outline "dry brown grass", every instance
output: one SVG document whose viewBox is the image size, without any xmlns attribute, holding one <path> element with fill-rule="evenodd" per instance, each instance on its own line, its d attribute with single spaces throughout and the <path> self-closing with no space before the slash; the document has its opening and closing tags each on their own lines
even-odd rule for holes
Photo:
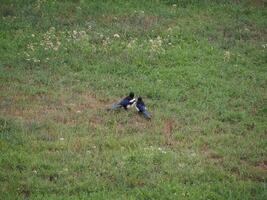
<svg viewBox="0 0 267 200">
<path fill-rule="evenodd" d="M 0 108 L 1 114 L 8 117 L 13 118 L 19 119 L 25 121 L 42 121 L 49 118 L 56 122 L 73 125 L 77 122 L 77 114 L 87 110 L 97 110 L 102 108 L 106 105 L 105 102 L 99 100 L 94 96 L 89 93 L 79 94 L 79 98 L 76 99 L 69 102 L 69 96 L 65 95 L 60 96 L 60 98 L 52 102 L 53 96 L 31 96 L 23 94 L 18 93 L 9 97 L 12 99 L 12 103 L 9 104 Z M 24 104 L 25 101 L 28 104 Z"/>
<path fill-rule="evenodd" d="M 150 29 L 159 22 L 160 19 L 159 16 L 149 15 L 143 13 L 143 11 L 137 11 L 134 13 L 131 14 L 133 15 L 113 15 L 111 14 L 107 15 L 103 15 L 101 19 L 102 23 L 107 24 L 111 24 L 111 23 L 127 27 L 129 26 L 129 24 L 141 30 L 146 31 Z"/>
<path fill-rule="evenodd" d="M 172 138 L 173 131 L 173 127 L 174 129 L 173 125 L 174 123 L 173 119 L 169 119 L 167 120 L 166 120 L 163 131 L 166 145 L 173 145 L 173 136 Z"/>
<path fill-rule="evenodd" d="M 260 162 L 259 162 L 257 166 L 255 167 L 267 173 L 267 160 L 265 160 Z"/>
<path fill-rule="evenodd" d="M 215 164 L 223 164 L 224 160 L 224 158 L 213 150 L 211 149 L 210 149 L 208 145 L 204 145 L 202 148 L 202 152 L 206 157 L 206 159 L 207 157 L 209 161 L 210 160 Z"/>
<path fill-rule="evenodd" d="M 81 140 L 81 138 L 77 137 L 79 138 L 76 138 L 72 140 L 71 149 L 76 152 L 80 152 L 82 150 L 84 145 L 83 144 Z"/>
<path fill-rule="evenodd" d="M 89 118 L 90 125 L 95 129 L 97 129 L 97 127 L 102 125 L 103 123 L 103 119 L 98 116 L 91 116 L 93 117 Z"/>
</svg>

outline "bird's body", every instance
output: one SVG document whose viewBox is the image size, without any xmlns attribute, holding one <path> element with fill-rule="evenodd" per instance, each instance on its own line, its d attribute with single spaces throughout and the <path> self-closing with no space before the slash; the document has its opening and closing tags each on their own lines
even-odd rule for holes
<svg viewBox="0 0 267 200">
<path fill-rule="evenodd" d="M 126 110 L 130 107 L 134 105 L 139 113 L 143 115 L 145 118 L 150 120 L 151 118 L 151 114 L 148 112 L 144 102 L 143 101 L 141 97 L 138 97 L 138 98 L 137 102 L 134 97 L 134 93 L 131 92 L 127 97 L 123 98 L 120 102 L 113 105 L 111 106 L 113 107 L 106 109 L 109 110 L 116 110 L 120 108 L 124 108 Z"/>
<path fill-rule="evenodd" d="M 120 105 L 124 108 L 126 109 L 132 106 L 135 102 L 136 101 L 135 98 L 128 96 L 126 97 L 122 100 L 121 101 L 119 104 Z"/>
<path fill-rule="evenodd" d="M 147 119 L 151 119 L 151 116 L 149 112 L 148 112 L 144 102 L 143 101 L 141 97 L 139 97 L 135 105 L 136 108 L 139 113 L 143 114 L 143 116 Z"/>
<path fill-rule="evenodd" d="M 130 95 L 124 98 L 118 103 L 113 105 L 109 110 L 115 110 L 119 108 L 124 108 L 126 110 L 130 107 L 134 105 L 136 101 L 134 97 L 134 93 L 130 92 L 132 93 L 128 94 Z"/>
</svg>

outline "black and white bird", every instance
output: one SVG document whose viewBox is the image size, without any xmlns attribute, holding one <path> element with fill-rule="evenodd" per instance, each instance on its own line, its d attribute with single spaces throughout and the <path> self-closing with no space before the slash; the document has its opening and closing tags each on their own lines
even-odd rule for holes
<svg viewBox="0 0 267 200">
<path fill-rule="evenodd" d="M 136 101 L 134 97 L 134 93 L 133 92 L 129 92 L 131 93 L 126 97 L 122 99 L 119 103 L 115 104 L 109 109 L 107 110 L 115 110 L 119 108 L 124 108 L 126 110 L 130 107 L 134 105 Z"/>
<path fill-rule="evenodd" d="M 147 119 L 151 119 L 151 116 L 149 112 L 148 112 L 146 107 L 142 99 L 142 97 L 138 97 L 137 101 L 135 105 L 135 106 L 137 110 L 140 114 L 144 114 L 142 115 Z"/>
</svg>

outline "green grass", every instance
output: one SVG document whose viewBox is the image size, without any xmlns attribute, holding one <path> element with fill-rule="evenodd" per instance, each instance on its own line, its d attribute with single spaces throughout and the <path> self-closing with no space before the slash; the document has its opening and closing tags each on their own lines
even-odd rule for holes
<svg viewBox="0 0 267 200">
<path fill-rule="evenodd" d="M 44 0 L 2 0 L 0 9 L 0 199 L 177 199 L 227 199 L 240 200 L 253 199 L 262 200 L 267 198 L 266 182 L 267 174 L 267 55 L 267 36 L 266 1 L 194 0 L 142 0 L 138 1 L 124 0 L 70 0 L 66 1 Z M 150 122 L 145 120 L 134 111 L 105 112 L 105 108 L 129 93 L 130 90 L 143 97 L 154 118 Z"/>
</svg>

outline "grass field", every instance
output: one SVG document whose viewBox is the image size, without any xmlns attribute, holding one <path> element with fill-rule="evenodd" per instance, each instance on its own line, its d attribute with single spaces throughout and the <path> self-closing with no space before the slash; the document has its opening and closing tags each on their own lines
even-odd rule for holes
<svg viewBox="0 0 267 200">
<path fill-rule="evenodd" d="M 267 200 L 267 17 L 266 1 L 254 0 L 124 0 L 1 0 L 0 7 L 0 187 L 0 199 L 6 200 L 21 199 L 128 199 L 146 200 L 150 199 L 233 200 Z M 104 109 L 128 94 L 131 90 L 142 96 L 153 117 L 151 121 L 145 120 L 132 109 L 128 111 L 108 112 Z"/>
</svg>

